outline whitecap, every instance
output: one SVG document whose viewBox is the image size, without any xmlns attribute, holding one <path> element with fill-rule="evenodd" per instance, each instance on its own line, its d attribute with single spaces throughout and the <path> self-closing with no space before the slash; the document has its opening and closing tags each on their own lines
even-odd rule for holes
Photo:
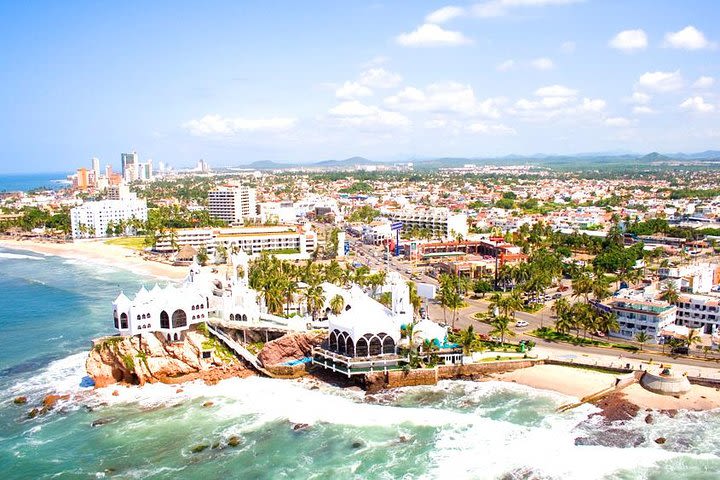
<svg viewBox="0 0 720 480">
<path fill-rule="evenodd" d="M 0 252 L 0 259 L 4 259 L 25 260 L 44 260 L 44 257 L 12 253 L 4 252 Z"/>
</svg>

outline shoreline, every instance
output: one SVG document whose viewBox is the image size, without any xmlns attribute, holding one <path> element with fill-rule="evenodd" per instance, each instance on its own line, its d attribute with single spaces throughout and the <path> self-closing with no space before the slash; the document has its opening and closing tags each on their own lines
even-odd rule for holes
<svg viewBox="0 0 720 480">
<path fill-rule="evenodd" d="M 615 385 L 616 379 L 622 375 L 607 373 L 586 369 L 555 365 L 537 365 L 504 373 L 494 374 L 488 378 L 501 381 L 520 384 L 534 388 L 552 391 L 580 399 Z M 643 410 L 648 409 L 660 411 L 686 410 L 693 411 L 703 411 L 720 409 L 720 393 L 714 388 L 697 385 L 692 385 L 691 391 L 678 397 L 657 394 L 644 389 L 638 382 L 610 394 L 619 397 Z"/>
<path fill-rule="evenodd" d="M 12 250 L 22 250 L 45 255 L 50 255 L 75 260 L 86 261 L 93 264 L 118 268 L 142 275 L 150 276 L 160 280 L 168 280 L 175 281 L 184 278 L 187 273 L 187 267 L 169 265 L 143 258 L 138 251 L 116 245 L 104 244 L 105 239 L 93 240 L 84 240 L 80 242 L 57 243 L 44 241 L 17 239 L 0 238 L 0 247 Z"/>
</svg>

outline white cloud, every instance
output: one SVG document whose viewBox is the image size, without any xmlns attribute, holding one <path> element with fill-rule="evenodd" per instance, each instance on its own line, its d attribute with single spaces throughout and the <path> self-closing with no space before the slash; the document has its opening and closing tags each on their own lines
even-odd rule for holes
<svg viewBox="0 0 720 480">
<path fill-rule="evenodd" d="M 330 115 L 339 119 L 341 123 L 345 125 L 365 127 L 381 126 L 398 127 L 409 126 L 410 120 L 402 114 L 395 112 L 387 111 L 375 106 L 368 106 L 356 100 L 343 102 L 329 110 Z"/>
<path fill-rule="evenodd" d="M 647 72 L 641 75 L 635 87 L 644 88 L 660 92 L 667 92 L 680 89 L 683 85 L 683 80 L 679 70 L 672 72 L 664 72 L 660 71 L 652 72 Z"/>
<path fill-rule="evenodd" d="M 511 59 L 509 59 L 497 65 L 496 70 L 504 72 L 504 71 L 508 71 L 512 69 L 515 65 L 515 61 Z"/>
<path fill-rule="evenodd" d="M 464 36 L 461 32 L 445 30 L 439 26 L 431 23 L 427 23 L 422 25 L 412 32 L 400 34 L 396 38 L 396 42 L 402 46 L 413 47 L 453 46 L 464 45 L 472 43 L 472 40 Z"/>
<path fill-rule="evenodd" d="M 488 124 L 477 122 L 469 125 L 467 128 L 470 132 L 475 133 L 491 135 L 517 135 L 517 131 L 513 128 L 507 126 L 503 124 Z"/>
<path fill-rule="evenodd" d="M 631 121 L 629 119 L 622 117 L 610 117 L 605 119 L 604 123 L 608 126 L 613 127 L 626 127 L 631 125 Z"/>
<path fill-rule="evenodd" d="M 366 86 L 356 82 L 350 82 L 346 81 L 343 85 L 338 88 L 335 93 L 336 97 L 342 99 L 354 99 L 352 98 L 371 96 L 373 93 L 371 89 Z"/>
<path fill-rule="evenodd" d="M 549 70 L 554 68 L 554 64 L 551 59 L 544 57 L 531 60 L 530 65 L 534 68 L 540 70 Z"/>
<path fill-rule="evenodd" d="M 536 93 L 554 94 L 555 96 L 541 96 L 540 100 L 521 99 L 515 102 L 513 106 L 506 111 L 510 114 L 518 116 L 524 120 L 531 121 L 547 121 L 556 118 L 569 118 L 583 116 L 596 116 L 606 108 L 606 102 L 602 99 L 583 98 L 580 102 L 575 95 L 577 91 L 556 85 L 539 89 Z"/>
<path fill-rule="evenodd" d="M 535 96 L 546 97 L 573 97 L 577 95 L 577 91 L 561 85 L 556 84 L 548 86 L 539 88 L 535 91 Z"/>
<path fill-rule="evenodd" d="M 652 108 L 648 106 L 642 105 L 637 106 L 633 107 L 633 113 L 638 114 L 654 114 L 658 112 Z"/>
<path fill-rule="evenodd" d="M 451 20 L 454 18 L 464 15 L 465 11 L 463 8 L 455 6 L 446 6 L 432 12 L 426 16 L 426 22 L 433 24 L 441 24 Z"/>
<path fill-rule="evenodd" d="M 601 99 L 597 99 L 583 98 L 582 104 L 580 105 L 578 110 L 582 112 L 590 112 L 597 113 L 603 111 L 606 107 L 607 104 L 605 100 Z"/>
<path fill-rule="evenodd" d="M 714 111 L 715 109 L 714 105 L 706 103 L 703 97 L 699 96 L 694 96 L 687 99 L 680 104 L 680 108 L 685 110 L 692 111 L 700 113 L 708 113 Z"/>
<path fill-rule="evenodd" d="M 429 85 L 423 89 L 412 87 L 406 87 L 396 94 L 385 99 L 385 104 L 393 108 L 410 111 L 449 112 L 471 115 L 482 115 L 492 118 L 500 117 L 499 105 L 505 100 L 501 98 L 490 98 L 482 101 L 478 101 L 471 86 L 455 82 L 446 82 Z"/>
<path fill-rule="evenodd" d="M 190 120 L 181 126 L 193 135 L 199 136 L 222 135 L 233 135 L 245 132 L 262 132 L 283 131 L 291 128 L 296 124 L 296 119 L 276 117 L 277 118 L 249 119 L 237 117 L 223 117 L 219 115 L 209 114 L 201 118 Z"/>
<path fill-rule="evenodd" d="M 609 45 L 611 47 L 628 53 L 643 50 L 647 47 L 648 43 L 646 33 L 641 29 L 637 29 L 633 30 L 629 30 L 621 31 L 610 40 Z"/>
<path fill-rule="evenodd" d="M 665 35 L 665 41 L 664 46 L 672 48 L 691 50 L 710 48 L 714 47 L 714 44 L 707 39 L 704 34 L 693 26 L 690 25 L 677 32 L 670 32 Z"/>
<path fill-rule="evenodd" d="M 714 78 L 709 76 L 701 76 L 694 82 L 692 86 L 695 88 L 708 88 L 713 86 L 715 82 Z"/>
<path fill-rule="evenodd" d="M 576 49 L 576 43 L 572 41 L 566 41 L 561 44 L 560 48 L 561 52 L 567 54 L 574 53 Z"/>
<path fill-rule="evenodd" d="M 645 93 L 639 92 L 634 92 L 630 100 L 631 103 L 640 104 L 647 104 L 652 98 L 651 96 Z"/>
<path fill-rule="evenodd" d="M 364 64 L 363 63 L 363 68 L 369 68 L 374 67 L 385 64 L 389 62 L 390 58 L 386 56 L 382 55 L 379 55 L 374 57 Z"/>
<path fill-rule="evenodd" d="M 369 87 L 382 89 L 395 87 L 400 84 L 402 80 L 402 76 L 395 73 L 389 72 L 382 68 L 371 68 L 361 73 L 358 82 L 362 85 Z"/>
<path fill-rule="evenodd" d="M 584 0 L 489 0 L 471 6 L 471 13 L 476 16 L 483 18 L 492 17 L 497 17 L 507 15 L 513 8 L 522 7 L 537 7 L 557 5 L 565 5 L 580 2 Z"/>
</svg>

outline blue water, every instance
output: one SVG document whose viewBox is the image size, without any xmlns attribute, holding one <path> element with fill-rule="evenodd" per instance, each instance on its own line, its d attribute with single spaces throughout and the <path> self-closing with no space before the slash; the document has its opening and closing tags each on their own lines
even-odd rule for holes
<svg viewBox="0 0 720 480">
<path fill-rule="evenodd" d="M 40 188 L 59 189 L 67 186 L 66 178 L 69 173 L 63 172 L 56 172 L 54 173 L 18 174 L 8 174 L 0 175 L 0 192 L 5 191 L 27 191 Z"/>
<path fill-rule="evenodd" d="M 595 407 L 586 406 L 561 415 L 555 411 L 569 397 L 508 383 L 445 381 L 436 386 L 405 388 L 366 399 L 361 393 L 304 380 L 288 381 L 262 378 L 230 379 L 210 387 L 201 383 L 96 389 L 84 387 L 84 363 L 93 337 L 111 333 L 110 303 L 121 289 L 132 294 L 146 279 L 125 271 L 53 257 L 0 249 L 0 474 L 2 479 L 99 478 L 136 479 L 199 479 L 230 478 L 267 479 L 436 479 L 495 478 L 672 480 L 720 478 L 720 415 L 716 412 L 678 414 L 674 419 L 657 415 L 654 424 L 645 424 L 643 415 L 614 429 L 644 436 L 639 448 L 575 446 L 575 437 L 603 434 L 603 425 L 579 425 Z M 49 392 L 72 394 L 47 414 L 31 419 L 26 414 Z M 28 396 L 28 405 L 14 405 L 12 399 L 21 395 Z M 651 440 L 661 435 L 669 440 L 662 447 Z"/>
</svg>

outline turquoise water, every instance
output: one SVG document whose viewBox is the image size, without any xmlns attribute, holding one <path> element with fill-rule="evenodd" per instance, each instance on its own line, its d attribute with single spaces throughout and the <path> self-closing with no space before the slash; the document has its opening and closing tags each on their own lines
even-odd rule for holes
<svg viewBox="0 0 720 480">
<path fill-rule="evenodd" d="M 58 173 L 13 174 L 6 174 L 0 175 L 0 192 L 5 191 L 26 191 L 39 188 L 59 189 L 67 186 L 66 178 L 68 174 L 60 172 Z"/>
<path fill-rule="evenodd" d="M 309 380 L 287 381 L 259 378 L 231 379 L 210 387 L 195 383 L 178 386 L 112 387 L 95 391 L 81 387 L 89 338 L 110 332 L 109 303 L 121 288 L 133 292 L 144 279 L 127 272 L 39 255 L 0 251 L 0 339 L 0 471 L 3 479 L 48 478 L 140 478 L 346 479 L 404 478 L 555 479 L 719 479 L 720 470 L 720 416 L 717 412 L 680 414 L 674 419 L 658 416 L 651 426 L 638 418 L 611 431 L 599 424 L 580 424 L 594 408 L 589 407 L 563 414 L 554 413 L 557 407 L 569 398 L 509 383 L 446 381 L 434 387 L 412 387 L 365 398 L 360 392 L 324 386 L 315 389 Z M 15 406 L 11 399 L 26 394 L 34 405 L 49 391 L 72 392 L 73 396 L 47 415 L 33 419 L 25 418 L 31 405 Z M 579 436 L 616 434 L 642 435 L 637 449 L 574 445 Z M 659 446 L 651 440 L 662 435 L 669 441 Z M 227 445 L 231 438 L 237 439 L 237 446 Z M 203 451 L 192 452 L 197 446 L 208 446 Z"/>
</svg>

